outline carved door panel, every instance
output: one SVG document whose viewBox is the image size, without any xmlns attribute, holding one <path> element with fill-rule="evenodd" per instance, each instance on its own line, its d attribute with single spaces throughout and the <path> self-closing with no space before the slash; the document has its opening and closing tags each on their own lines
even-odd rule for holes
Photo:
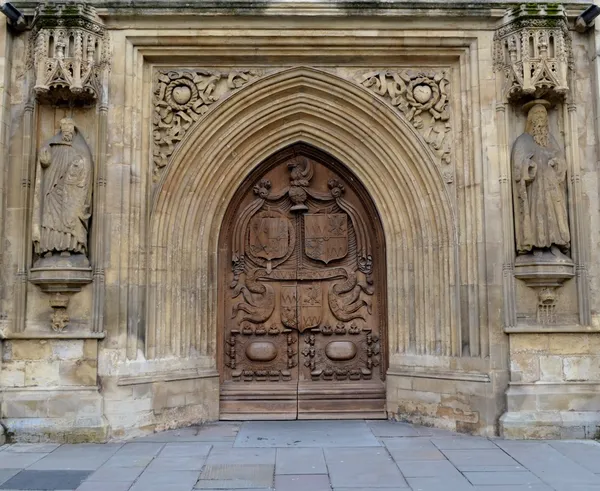
<svg viewBox="0 0 600 491">
<path fill-rule="evenodd" d="M 291 153 L 255 182 L 252 188 L 232 203 L 221 239 L 221 274 L 229 279 L 221 288 L 223 347 L 221 397 L 221 418 L 226 419 L 264 419 L 384 417 L 385 396 L 380 335 L 384 321 L 381 234 L 374 209 L 365 207 L 354 182 L 345 182 L 340 172 L 305 154 Z"/>
</svg>

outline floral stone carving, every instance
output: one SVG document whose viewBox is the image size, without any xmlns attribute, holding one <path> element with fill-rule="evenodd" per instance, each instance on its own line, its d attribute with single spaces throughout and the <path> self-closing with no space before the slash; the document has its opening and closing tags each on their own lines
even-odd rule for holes
<svg viewBox="0 0 600 491">
<path fill-rule="evenodd" d="M 547 99 L 554 97 L 561 97 L 569 90 L 567 74 L 572 65 L 571 39 L 568 28 L 566 14 L 561 4 L 547 5 L 525 4 L 510 10 L 506 14 L 503 26 L 499 28 L 495 34 L 494 57 L 495 69 L 504 73 L 504 93 L 507 100 L 517 100 L 524 96 L 543 97 Z"/>
<path fill-rule="evenodd" d="M 511 156 L 513 175 L 513 191 L 515 215 L 515 234 L 518 257 L 515 262 L 515 276 L 538 290 L 538 323 L 545 324 L 555 323 L 556 318 L 556 294 L 553 290 L 561 285 L 565 280 L 574 276 L 574 263 L 568 255 L 570 247 L 570 234 L 567 209 L 566 162 L 563 153 L 553 135 L 549 132 L 547 108 L 551 105 L 545 100 L 535 100 L 525 105 L 528 114 L 525 132 L 517 138 L 513 146 Z"/>
<path fill-rule="evenodd" d="M 88 257 L 88 226 L 91 215 L 92 197 L 93 165 L 91 152 L 85 140 L 71 119 L 66 118 L 61 120 L 59 133 L 46 142 L 39 151 L 38 166 L 36 172 L 34 206 L 32 224 L 32 238 L 36 260 L 30 272 L 30 280 L 41 287 L 43 291 L 53 294 L 50 303 L 54 311 L 52 318 L 52 328 L 60 332 L 70 321 L 66 311 L 68 304 L 68 298 L 65 294 L 79 291 L 81 286 L 91 282 L 92 274 Z"/>
<path fill-rule="evenodd" d="M 254 78 L 256 74 L 248 70 L 233 71 L 226 73 L 209 70 L 161 70 L 156 73 L 154 92 L 153 136 L 154 144 L 153 156 L 154 166 L 154 179 L 157 180 L 161 171 L 166 165 L 176 146 L 184 137 L 191 126 L 195 123 L 206 113 L 210 106 L 228 93 L 243 86 Z"/>
<path fill-rule="evenodd" d="M 452 155 L 451 117 L 448 91 L 450 82 L 445 72 L 406 70 L 396 71 L 387 70 L 370 72 L 362 75 L 357 79 L 359 83 L 390 102 L 393 106 L 400 110 L 405 117 L 420 133 L 443 165 L 443 174 L 447 183 L 453 182 L 453 173 L 451 169 Z"/>
<path fill-rule="evenodd" d="M 107 74 L 110 62 L 110 47 L 106 31 L 94 8 L 83 3 L 45 3 L 38 6 L 32 25 L 31 43 L 32 61 L 35 71 L 35 92 L 39 101 L 55 104 L 88 104 L 100 99 L 104 78 Z"/>
</svg>

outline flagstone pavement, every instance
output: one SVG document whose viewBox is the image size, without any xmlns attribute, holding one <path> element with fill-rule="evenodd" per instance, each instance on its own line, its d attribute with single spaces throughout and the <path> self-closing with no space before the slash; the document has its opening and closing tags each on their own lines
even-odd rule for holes
<svg viewBox="0 0 600 491">
<path fill-rule="evenodd" d="M 158 433 L 126 442 L 68 445 L 46 444 L 13 444 L 0 447 L 0 490 L 161 491 L 230 490 L 330 491 L 600 491 L 600 444 L 592 441 L 511 441 L 459 435 L 444 431 L 389 421 L 284 421 L 274 422 L 217 423 Z"/>
</svg>

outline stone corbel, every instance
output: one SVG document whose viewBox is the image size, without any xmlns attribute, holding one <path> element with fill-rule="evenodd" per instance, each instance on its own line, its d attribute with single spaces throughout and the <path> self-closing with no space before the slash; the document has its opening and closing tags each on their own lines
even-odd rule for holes
<svg viewBox="0 0 600 491">
<path fill-rule="evenodd" d="M 102 85 L 110 64 L 110 48 L 106 31 L 94 8 L 83 3 L 56 3 L 51 2 L 38 5 L 32 25 L 31 42 L 30 49 L 34 74 L 34 90 L 38 101 L 54 104 L 79 105 L 92 105 L 101 99 Z"/>
<path fill-rule="evenodd" d="M 551 253 L 545 251 L 531 255 L 518 256 L 515 265 L 515 277 L 523 281 L 527 286 L 536 290 L 538 295 L 538 300 L 536 320 L 537 324 L 545 326 L 556 324 L 557 320 L 556 311 L 558 296 L 557 289 L 567 280 L 575 276 L 575 265 L 570 259 L 566 258 L 562 261 L 558 261 Z"/>
<path fill-rule="evenodd" d="M 503 95 L 507 101 L 518 101 L 524 98 L 562 99 L 569 90 L 568 81 L 568 73 L 573 65 L 571 43 L 565 10 L 561 4 L 533 4 L 529 3 L 510 9 L 504 17 L 502 25 L 497 29 L 494 39 L 494 62 L 496 70 L 503 74 Z"/>
</svg>

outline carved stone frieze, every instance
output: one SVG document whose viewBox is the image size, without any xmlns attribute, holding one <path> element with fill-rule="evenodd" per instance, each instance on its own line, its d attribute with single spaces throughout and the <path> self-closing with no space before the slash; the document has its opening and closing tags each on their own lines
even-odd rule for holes
<svg viewBox="0 0 600 491">
<path fill-rule="evenodd" d="M 495 33 L 494 56 L 495 69 L 504 74 L 504 94 L 507 100 L 517 100 L 524 96 L 552 98 L 557 96 L 561 97 L 569 90 L 567 74 L 572 65 L 571 39 L 568 28 L 566 14 L 560 3 L 552 6 L 525 4 L 508 11 L 503 24 Z"/>
<path fill-rule="evenodd" d="M 104 77 L 108 71 L 110 63 L 110 46 L 107 33 L 94 8 L 84 3 L 45 3 L 38 6 L 32 25 L 30 52 L 30 63 L 35 71 L 35 81 L 34 90 L 39 101 L 55 104 L 88 104 L 100 99 Z"/>
<path fill-rule="evenodd" d="M 386 70 L 369 72 L 358 76 L 358 82 L 389 102 L 400 111 L 406 118 L 420 133 L 438 158 L 443 167 L 444 179 L 449 184 L 453 182 L 453 174 L 449 166 L 452 161 L 451 113 L 449 99 L 449 80 L 446 71 L 412 70 L 406 70 Z"/>
<path fill-rule="evenodd" d="M 197 122 L 204 115 L 211 105 L 228 93 L 240 88 L 257 76 L 254 72 L 247 70 L 234 70 L 227 72 L 200 69 L 198 70 L 160 70 L 156 72 L 154 90 L 153 138 L 154 142 L 153 157 L 155 182 L 159 178 L 161 171 L 167 164 L 170 157 L 191 126 Z"/>
</svg>

